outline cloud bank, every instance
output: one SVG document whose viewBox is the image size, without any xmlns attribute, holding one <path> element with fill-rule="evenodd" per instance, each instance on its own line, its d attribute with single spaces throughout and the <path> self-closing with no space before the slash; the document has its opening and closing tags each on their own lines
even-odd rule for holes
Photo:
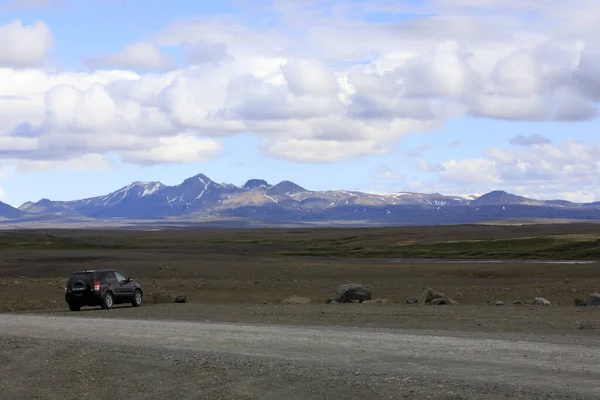
<svg viewBox="0 0 600 400">
<path fill-rule="evenodd" d="M 89 71 L 56 72 L 45 63 L 55 44 L 49 27 L 41 21 L 27 26 L 17 20 L 0 27 L 0 43 L 10 43 L 0 49 L 0 81 L 8 83 L 0 88 L 0 156 L 5 160 L 50 168 L 61 163 L 92 159 L 101 167 L 107 154 L 116 154 L 122 161 L 141 165 L 212 160 L 222 152 L 221 138 L 249 132 L 261 139 L 261 150 L 271 157 L 315 164 L 390 153 L 405 135 L 441 129 L 450 120 L 467 117 L 514 121 L 582 121 L 596 119 L 600 94 L 600 27 L 591 16 L 600 14 L 600 2 L 577 0 L 577 8 L 558 1 L 521 0 L 517 1 L 432 0 L 409 6 L 377 0 L 366 3 L 275 1 L 253 9 L 258 20 L 267 15 L 272 23 L 262 26 L 233 16 L 178 20 L 143 41 L 125 44 L 117 54 L 85 56 Z M 574 180 L 598 182 L 598 148 L 574 142 L 553 145 L 541 135 L 515 137 L 512 142 L 522 150 L 489 149 L 481 158 L 432 163 L 420 158 L 419 169 L 460 185 L 475 181 L 485 186 L 509 181 L 517 185 L 550 180 L 568 185 Z M 170 55 L 180 51 L 180 62 Z"/>
</svg>

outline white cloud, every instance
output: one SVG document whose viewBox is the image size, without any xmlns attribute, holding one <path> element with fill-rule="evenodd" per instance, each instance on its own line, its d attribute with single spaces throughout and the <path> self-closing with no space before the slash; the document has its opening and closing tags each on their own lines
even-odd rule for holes
<svg viewBox="0 0 600 400">
<path fill-rule="evenodd" d="M 88 66 L 96 68 L 127 68 L 137 70 L 137 69 L 167 71 L 175 68 L 176 64 L 174 58 L 161 53 L 160 48 L 152 43 L 142 42 L 125 46 L 121 51 L 115 54 L 88 58 L 85 61 Z"/>
<path fill-rule="evenodd" d="M 62 168 L 76 170 L 95 170 L 112 168 L 113 164 L 104 154 L 85 154 L 84 156 L 63 160 L 19 160 L 15 162 L 15 171 L 18 172 L 25 173 L 48 170 L 58 168 Z"/>
<path fill-rule="evenodd" d="M 184 43 L 182 46 L 186 62 L 191 65 L 194 65 L 206 63 L 211 63 L 218 64 L 224 61 L 231 60 L 231 57 L 228 53 L 227 47 L 225 43 L 211 42 L 205 40 L 201 40 L 194 43 Z"/>
<path fill-rule="evenodd" d="M 6 66 L 19 68 L 37 66 L 41 65 L 45 62 L 48 52 L 52 50 L 54 43 L 53 36 L 48 25 L 38 20 L 31 25 L 24 25 L 20 20 L 16 20 L 0 27 L 0 67 Z"/>
<path fill-rule="evenodd" d="M 381 165 L 376 171 L 376 178 L 381 180 L 392 181 L 399 181 L 404 179 L 405 175 L 401 172 L 393 169 L 387 165 Z"/>
<path fill-rule="evenodd" d="M 494 147 L 485 150 L 483 157 L 459 160 L 449 160 L 442 163 L 444 169 L 438 172 L 434 185 L 450 193 L 464 192 L 481 193 L 496 188 L 501 188 L 512 192 L 537 198 L 562 198 L 577 201 L 587 201 L 600 198 L 600 142 L 592 145 L 576 141 L 568 141 L 555 145 L 534 136 L 528 138 L 522 137 L 518 141 L 524 141 L 526 146 L 523 150 L 515 151 Z"/>
<path fill-rule="evenodd" d="M 149 164 L 164 163 L 201 162 L 209 161 L 218 156 L 222 149 L 221 143 L 213 140 L 202 140 L 189 135 L 178 135 L 176 136 L 158 138 L 157 143 L 152 146 L 150 150 L 127 150 L 119 153 L 123 161 L 143 165 Z"/>
<path fill-rule="evenodd" d="M 251 26 L 227 17 L 178 20 L 144 41 L 126 46 L 118 53 L 86 60 L 95 67 L 156 70 L 153 74 L 119 70 L 82 73 L 0 69 L 0 154 L 3 158 L 48 161 L 115 152 L 125 160 L 141 164 L 210 159 L 220 153 L 219 138 L 249 132 L 260 138 L 266 154 L 299 162 L 332 162 L 342 159 L 388 154 L 405 135 L 440 129 L 450 119 L 469 115 L 506 120 L 582 120 L 596 118 L 600 87 L 596 72 L 600 67 L 597 36 L 581 34 L 579 27 L 568 23 L 561 17 L 569 8 L 556 1 L 545 2 L 543 10 L 536 0 L 511 1 L 438 0 L 409 5 L 376 0 L 348 8 L 344 2 L 313 3 L 278 1 L 268 15 L 269 24 Z M 499 179 L 497 163 L 508 156 L 497 152 L 475 160 L 453 160 L 439 165 L 420 160 L 419 168 L 455 182 L 474 173 L 481 181 Z M 49 50 L 37 41 L 24 42 L 10 52 L 0 49 L 0 60 L 11 58 L 13 66 L 40 64 Z M 363 17 L 373 11 L 416 11 L 425 13 L 418 18 L 374 23 Z M 164 48 L 180 46 L 189 66 L 178 69 Z M 579 7 L 593 11 L 598 7 L 592 1 L 578 0 Z M 25 38 L 19 22 L 6 26 Z M 536 10 L 541 23 L 525 18 Z M 36 29 L 52 34 L 41 22 Z M 554 23 L 552 31 L 543 22 Z M 589 20 L 583 21 L 595 32 Z"/>
<path fill-rule="evenodd" d="M 514 137 L 509 142 L 514 145 L 523 146 L 527 147 L 535 145 L 548 144 L 552 142 L 549 139 L 542 135 L 537 134 L 531 135 L 526 136 L 526 135 L 519 134 Z"/>
</svg>

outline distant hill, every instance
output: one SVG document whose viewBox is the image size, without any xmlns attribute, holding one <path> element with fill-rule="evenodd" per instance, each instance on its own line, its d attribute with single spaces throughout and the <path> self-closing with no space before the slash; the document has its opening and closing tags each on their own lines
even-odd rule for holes
<svg viewBox="0 0 600 400">
<path fill-rule="evenodd" d="M 548 201 L 532 199 L 496 190 L 478 197 L 474 196 L 462 197 L 445 195 L 438 193 L 418 193 L 406 192 L 386 194 L 373 194 L 356 191 L 338 190 L 313 191 L 289 181 L 271 184 L 262 179 L 251 179 L 241 186 L 215 182 L 202 173 L 188 178 L 178 185 L 170 186 L 157 182 L 134 182 L 106 195 L 69 201 L 55 201 L 45 198 L 36 202 L 26 202 L 17 209 L 0 202 L 0 217 L 16 221 L 44 220 L 59 224 L 63 221 L 120 220 L 138 221 L 143 225 L 155 220 L 195 222 L 224 220 L 263 225 L 274 225 L 287 223 L 302 225 L 423 225 L 452 224 L 511 219 L 547 219 L 600 220 L 600 203 L 580 204 L 558 199 Z"/>
<path fill-rule="evenodd" d="M 24 211 L 20 210 L 2 202 L 0 202 L 0 219 L 17 219 L 25 216 L 26 214 Z"/>
</svg>

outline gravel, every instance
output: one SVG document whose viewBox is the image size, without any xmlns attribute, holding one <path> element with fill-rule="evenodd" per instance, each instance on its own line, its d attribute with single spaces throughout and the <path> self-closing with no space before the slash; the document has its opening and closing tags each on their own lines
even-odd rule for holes
<svg viewBox="0 0 600 400">
<path fill-rule="evenodd" d="M 0 396 L 3 400 L 36 399 L 84 399 L 104 396 L 140 399 L 200 399 L 318 399 L 341 398 L 397 399 L 408 398 L 455 399 L 544 399 L 548 398 L 591 399 L 600 397 L 600 338 L 580 336 L 576 345 L 568 337 L 548 335 L 544 337 L 521 334 L 446 332 L 442 334 L 419 330 L 315 327 L 147 320 L 0 314 Z"/>
</svg>

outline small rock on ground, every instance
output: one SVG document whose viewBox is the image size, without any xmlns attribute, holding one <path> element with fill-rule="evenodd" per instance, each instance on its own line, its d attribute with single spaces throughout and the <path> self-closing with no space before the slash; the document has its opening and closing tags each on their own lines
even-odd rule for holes
<svg viewBox="0 0 600 400">
<path fill-rule="evenodd" d="M 542 297 L 535 297 L 533 301 L 533 304 L 536 305 L 549 305 L 551 304 L 550 301 Z"/>
<path fill-rule="evenodd" d="M 442 293 L 434 290 L 428 287 L 426 287 L 419 293 L 418 297 L 419 303 L 427 303 L 432 304 L 432 302 L 441 299 L 444 301 L 442 302 L 437 302 L 434 304 L 459 304 L 449 297 Z"/>
<path fill-rule="evenodd" d="M 174 303 L 186 303 L 187 301 L 187 295 L 185 294 L 181 294 L 176 296 L 175 297 L 173 300 Z"/>
<path fill-rule="evenodd" d="M 583 307 L 586 306 L 586 302 L 580 299 L 575 299 L 574 302 L 575 306 L 579 307 Z"/>
<path fill-rule="evenodd" d="M 595 327 L 593 325 L 589 324 L 581 324 L 579 327 L 580 330 L 591 329 L 595 329 Z"/>
<path fill-rule="evenodd" d="M 367 300 L 362 303 L 369 304 L 386 304 L 391 302 L 390 299 L 375 299 L 371 300 Z"/>
<path fill-rule="evenodd" d="M 311 302 L 311 300 L 307 298 L 296 296 L 295 295 L 281 301 L 282 304 L 307 304 Z"/>
<path fill-rule="evenodd" d="M 488 303 L 491 305 L 496 306 L 500 306 L 504 305 L 504 302 L 499 300 L 494 301 Z"/>
<path fill-rule="evenodd" d="M 446 305 L 451 304 L 453 303 L 449 302 L 449 299 L 445 298 L 437 298 L 428 303 L 434 305 Z"/>
<path fill-rule="evenodd" d="M 511 303 L 514 305 L 521 305 L 522 303 L 523 302 L 519 300 L 515 300 Z"/>
<path fill-rule="evenodd" d="M 408 298 L 405 303 L 408 304 L 417 304 L 419 301 L 419 299 L 415 297 L 410 297 L 412 298 Z"/>
</svg>

